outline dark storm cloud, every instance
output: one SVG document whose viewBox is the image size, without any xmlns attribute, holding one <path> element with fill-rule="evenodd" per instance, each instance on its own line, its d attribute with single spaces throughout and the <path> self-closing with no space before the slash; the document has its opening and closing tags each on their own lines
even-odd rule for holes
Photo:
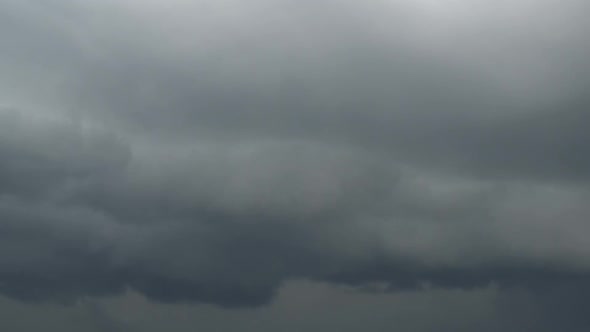
<svg viewBox="0 0 590 332">
<path fill-rule="evenodd" d="M 1 109 L 0 114 L 0 157 L 2 161 L 0 168 L 0 182 L 2 187 L 0 193 L 11 195 L 35 196 L 45 199 L 53 194 L 59 194 L 59 190 L 66 190 L 69 183 L 82 182 L 94 177 L 99 177 L 125 165 L 128 155 L 127 149 L 113 138 L 98 134 L 80 132 L 73 124 L 65 124 L 42 117 L 36 121 L 11 109 Z"/>
<path fill-rule="evenodd" d="M 446 11 L 425 0 L 416 3 L 372 1 L 367 5 L 321 1 L 316 4 L 258 1 L 252 4 L 201 2 L 109 2 L 88 4 L 0 1 L 0 36 L 5 39 L 0 64 L 9 74 L 0 79 L 0 227 L 0 292 L 17 299 L 70 301 L 85 296 L 115 294 L 130 288 L 154 300 L 207 302 L 230 307 L 266 304 L 283 283 L 298 278 L 371 288 L 374 283 L 386 283 L 385 290 L 437 288 L 476 288 L 496 284 L 502 289 L 525 289 L 543 297 L 546 289 L 569 282 L 583 285 L 588 275 L 590 247 L 583 235 L 587 232 L 590 157 L 587 109 L 590 103 L 581 91 L 588 80 L 587 48 L 580 40 L 585 24 L 576 17 L 585 4 L 570 0 L 557 7 L 550 1 L 539 2 L 536 17 L 525 13 L 530 7 L 506 9 L 481 1 L 490 12 L 483 13 L 466 5 L 480 21 L 463 16 L 450 20 Z M 517 24 L 527 17 L 529 26 Z"/>
</svg>

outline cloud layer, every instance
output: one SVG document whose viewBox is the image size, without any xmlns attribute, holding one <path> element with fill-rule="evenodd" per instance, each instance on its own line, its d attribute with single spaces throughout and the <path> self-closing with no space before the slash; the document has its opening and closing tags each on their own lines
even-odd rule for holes
<svg viewBox="0 0 590 332">
<path fill-rule="evenodd" d="M 67 1 L 4 1 L 0 1 L 1 68 L 6 74 L 0 80 L 0 292 L 16 299 L 69 301 L 88 296 L 118 294 L 130 289 L 162 302 L 205 302 L 231 307 L 267 304 L 285 281 L 305 279 L 383 290 L 486 287 L 491 284 L 508 289 L 524 288 L 537 294 L 572 283 L 584 289 L 590 266 L 590 246 L 587 240 L 590 166 L 589 101 L 583 90 L 589 81 L 588 48 L 582 37 L 587 25 L 578 15 L 586 7 L 582 1 L 518 1 L 511 7 L 482 0 L 474 4 L 450 0 L 447 7 L 430 1 L 308 2 L 170 1 L 78 3 Z"/>
</svg>

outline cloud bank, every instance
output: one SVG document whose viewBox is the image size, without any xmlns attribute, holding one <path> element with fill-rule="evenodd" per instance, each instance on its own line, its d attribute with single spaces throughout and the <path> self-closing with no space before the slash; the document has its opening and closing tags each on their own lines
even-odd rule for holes
<svg viewBox="0 0 590 332">
<path fill-rule="evenodd" d="M 271 1 L 106 1 L 86 4 L 72 1 L 1 1 L 0 5 L 1 69 L 0 85 L 0 293 L 17 299 L 70 301 L 85 297 L 119 294 L 131 289 L 160 302 L 206 302 L 228 307 L 266 305 L 284 282 L 303 279 L 387 291 L 438 288 L 468 289 L 495 285 L 506 290 L 523 289 L 553 301 L 547 290 L 572 285 L 585 290 L 590 266 L 590 246 L 587 241 L 590 164 L 588 98 L 583 89 L 589 81 L 588 45 L 584 41 L 583 2 L 572 0 L 504 3 L 451 1 L 444 5 L 428 1 Z M 564 290 L 573 304 L 577 297 Z"/>
</svg>

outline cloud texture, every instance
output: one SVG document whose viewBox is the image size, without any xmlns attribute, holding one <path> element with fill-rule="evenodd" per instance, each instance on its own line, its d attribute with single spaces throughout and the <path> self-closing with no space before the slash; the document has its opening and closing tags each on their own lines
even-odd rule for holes
<svg viewBox="0 0 590 332">
<path fill-rule="evenodd" d="M 578 300 L 569 287 L 586 290 L 590 267 L 589 220 L 590 138 L 590 102 L 584 88 L 590 83 L 584 1 L 440 1 L 249 1 L 107 1 L 87 3 L 66 0 L 40 1 L 1 1 L 0 108 L 0 293 L 17 299 L 70 301 L 89 296 L 119 294 L 131 289 L 157 301 L 210 303 L 228 307 L 256 306 L 268 303 L 284 282 L 303 279 L 385 291 L 437 288 L 469 289 L 494 285 L 513 293 L 519 288 L 546 299 L 538 305 L 548 309 L 562 296 L 575 307 Z"/>
</svg>

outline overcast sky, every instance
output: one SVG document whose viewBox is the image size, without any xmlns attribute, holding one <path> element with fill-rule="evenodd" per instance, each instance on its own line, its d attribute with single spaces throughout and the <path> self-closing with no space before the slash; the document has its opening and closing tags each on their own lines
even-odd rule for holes
<svg viewBox="0 0 590 332">
<path fill-rule="evenodd" d="M 581 332 L 590 329 L 590 203 L 590 80 L 589 5 L 586 0 L 249 0 L 0 0 L 0 329 L 14 331 L 305 331 L 316 332 L 365 331 L 438 332 L 442 331 Z"/>
</svg>

